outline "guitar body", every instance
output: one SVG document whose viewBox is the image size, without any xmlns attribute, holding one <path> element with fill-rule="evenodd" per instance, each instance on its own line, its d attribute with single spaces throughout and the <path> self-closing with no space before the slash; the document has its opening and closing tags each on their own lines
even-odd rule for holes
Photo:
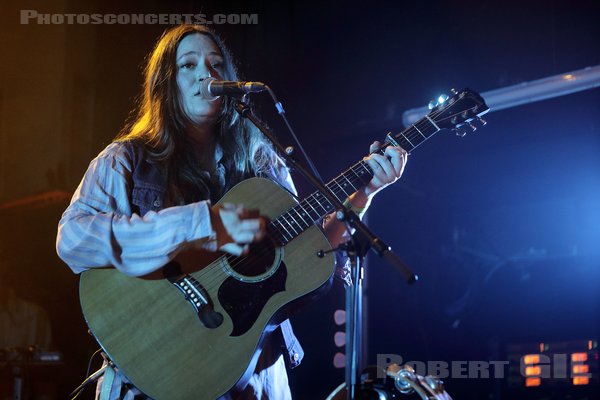
<svg viewBox="0 0 600 400">
<path fill-rule="evenodd" d="M 259 254 L 248 262 L 245 258 L 194 250 L 184 251 L 158 272 L 144 278 L 130 277 L 112 268 L 87 270 L 81 274 L 80 291 L 82 309 L 91 331 L 116 366 L 144 393 L 157 400 L 214 399 L 226 394 L 230 389 L 242 389 L 253 372 L 258 358 L 256 353 L 265 335 L 276 328 L 292 305 L 327 285 L 333 274 L 334 259 L 331 253 L 320 259 L 316 254 L 317 250 L 331 248 L 318 226 L 312 226 L 283 247 L 271 246 L 267 256 Z M 252 178 L 235 186 L 219 202 L 242 204 L 247 208 L 260 210 L 262 215 L 274 218 L 297 204 L 294 198 L 277 184 L 263 178 Z M 203 301 L 197 309 L 193 304 L 199 296 Z"/>
</svg>

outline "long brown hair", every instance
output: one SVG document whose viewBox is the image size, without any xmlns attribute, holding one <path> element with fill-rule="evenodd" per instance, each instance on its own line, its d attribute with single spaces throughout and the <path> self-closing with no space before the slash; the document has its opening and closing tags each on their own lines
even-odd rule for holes
<svg viewBox="0 0 600 400">
<path fill-rule="evenodd" d="M 206 178 L 198 168 L 197 156 L 190 149 L 186 128 L 190 122 L 183 109 L 178 92 L 176 62 L 177 47 L 183 38 L 189 35 L 198 33 L 210 37 L 219 48 L 224 58 L 223 79 L 237 81 L 238 76 L 232 57 L 222 40 L 216 33 L 201 25 L 184 24 L 166 30 L 147 59 L 144 85 L 136 115 L 133 121 L 125 126 L 117 138 L 118 142 L 131 140 L 143 143 L 150 158 L 165 165 L 169 172 L 171 191 L 183 196 L 187 201 L 198 200 L 199 193 L 189 194 Z M 221 115 L 218 124 L 216 142 L 220 145 L 228 167 L 228 187 L 247 176 L 254 174 L 260 175 L 276 164 L 281 165 L 281 161 L 261 132 L 248 122 L 240 117 L 234 109 L 232 99 L 224 98 Z"/>
</svg>

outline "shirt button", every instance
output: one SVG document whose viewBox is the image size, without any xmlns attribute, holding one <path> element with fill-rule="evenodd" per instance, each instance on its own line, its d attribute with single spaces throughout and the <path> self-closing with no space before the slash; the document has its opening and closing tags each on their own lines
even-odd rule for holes
<svg viewBox="0 0 600 400">
<path fill-rule="evenodd" d="M 156 207 L 160 207 L 161 205 L 161 201 L 157 199 L 153 202 L 153 206 Z"/>
<path fill-rule="evenodd" d="M 298 353 L 294 353 L 292 357 L 293 361 L 298 361 L 299 359 L 299 355 Z"/>
</svg>

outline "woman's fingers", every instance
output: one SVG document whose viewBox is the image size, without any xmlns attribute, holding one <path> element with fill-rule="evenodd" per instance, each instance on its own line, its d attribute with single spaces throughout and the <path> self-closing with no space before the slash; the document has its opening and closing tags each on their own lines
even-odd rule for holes
<svg viewBox="0 0 600 400">
<path fill-rule="evenodd" d="M 376 141 L 370 147 L 370 155 L 363 160 L 370 166 L 374 176 L 366 187 L 365 193 L 370 196 L 376 193 L 388 185 L 396 181 L 402 174 L 407 161 L 408 154 L 405 150 L 399 147 L 387 146 L 382 155 L 378 151 L 381 147 L 380 143 Z"/>
<path fill-rule="evenodd" d="M 394 175 L 397 180 L 402 174 L 407 161 L 408 153 L 403 149 L 399 147 L 390 147 L 392 146 L 386 148 L 385 155 L 389 157 L 390 162 L 394 170 Z"/>
<path fill-rule="evenodd" d="M 248 254 L 250 246 L 248 244 L 244 245 L 240 245 L 236 243 L 230 242 L 220 247 L 219 250 L 237 256 Z"/>
<path fill-rule="evenodd" d="M 219 249 L 235 255 L 239 255 L 246 254 L 249 250 L 249 244 L 257 242 L 263 239 L 266 235 L 266 222 L 265 218 L 260 216 L 258 210 L 249 210 L 240 205 L 235 205 L 226 203 L 219 207 L 218 212 L 221 224 L 216 224 L 224 227 L 220 233 L 216 227 L 217 235 L 217 240 L 220 245 Z"/>
</svg>

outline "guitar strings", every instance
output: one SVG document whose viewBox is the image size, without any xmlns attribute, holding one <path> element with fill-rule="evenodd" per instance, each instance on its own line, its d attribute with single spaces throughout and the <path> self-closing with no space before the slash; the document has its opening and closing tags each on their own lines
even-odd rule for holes
<svg viewBox="0 0 600 400">
<path fill-rule="evenodd" d="M 274 232 L 278 232 L 281 237 L 273 239 L 288 243 L 304 232 L 304 230 L 313 225 L 322 217 L 313 220 L 309 213 L 302 205 L 305 201 L 312 209 L 316 211 L 315 205 L 327 212 L 327 209 L 320 204 L 316 197 L 323 194 L 315 192 L 294 207 L 292 207 L 269 224 Z M 221 261 L 226 260 L 230 267 L 239 274 L 247 272 L 253 265 L 244 266 L 249 257 L 248 255 L 240 256 L 236 256 L 229 254 L 224 254 L 212 263 L 212 267 L 208 267 L 194 273 L 198 279 L 205 278 L 213 278 L 205 285 L 208 290 L 212 289 L 217 281 L 221 281 L 221 276 L 230 276 L 230 274 L 218 267 Z M 423 136 L 423 140 L 418 143 L 417 146 L 432 136 L 425 137 L 421 132 L 427 129 L 427 124 L 433 124 L 425 118 L 420 121 L 412 125 L 419 133 L 414 132 L 412 139 L 408 136 L 412 132 L 410 131 L 404 135 L 410 143 Z M 291 238 L 288 240 L 280 229 L 276 227 L 274 223 L 283 217 L 289 227 L 296 231 L 293 225 L 284 217 L 287 213 L 296 223 L 301 232 L 295 232 L 295 235 L 289 232 L 283 223 L 280 224 Z M 338 200 L 342 201 L 339 195 L 343 193 L 344 197 L 349 195 L 337 181 L 338 179 L 343 178 L 347 180 L 355 190 L 356 189 L 343 173 L 334 179 L 326 186 L 333 186 L 335 183 L 339 188 L 329 187 Z M 260 256 L 271 250 L 270 247 L 266 242 L 262 241 L 254 246 L 254 251 Z M 349 169 L 360 179 L 360 175 L 355 172 L 353 168 L 360 167 L 367 168 L 363 159 Z M 295 208 L 299 207 L 304 210 L 311 220 L 310 225 Z M 291 215 L 291 211 L 295 211 L 299 216 L 306 227 L 301 227 L 296 219 Z M 447 111 L 447 108 L 430 113 L 429 117 L 435 118 L 440 114 Z M 438 123 L 452 118 L 462 113 L 462 111 L 437 120 Z M 371 175 L 372 171 L 367 170 Z M 420 125 L 420 129 L 416 125 Z M 311 197 L 313 202 L 311 205 Z"/>
</svg>

